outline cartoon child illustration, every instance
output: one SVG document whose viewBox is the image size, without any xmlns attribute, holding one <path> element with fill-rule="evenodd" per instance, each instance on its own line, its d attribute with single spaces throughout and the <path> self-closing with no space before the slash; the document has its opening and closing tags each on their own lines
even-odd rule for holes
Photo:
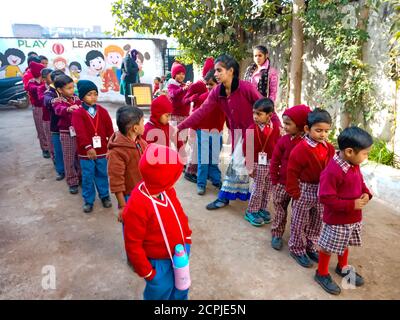
<svg viewBox="0 0 400 320">
<path fill-rule="evenodd" d="M 91 75 L 97 76 L 97 77 L 101 75 L 105 68 L 105 63 L 104 56 L 100 51 L 96 50 L 92 50 L 87 53 L 86 58 L 85 64 L 87 65 L 89 69 L 88 73 Z"/>
<path fill-rule="evenodd" d="M 136 61 L 138 65 L 139 69 L 139 78 L 144 76 L 144 72 L 143 68 L 144 60 L 150 60 L 150 54 L 147 52 L 145 52 L 144 56 L 142 53 L 138 51 L 137 55 L 137 59 Z"/>
<path fill-rule="evenodd" d="M 25 60 L 25 55 L 21 50 L 14 48 L 10 48 L 5 51 L 4 55 L 4 59 L 5 59 L 7 65 L 5 69 L 5 77 L 7 78 L 14 77 L 18 77 L 18 76 L 22 77 L 22 73 L 19 67 L 19 65 L 23 64 Z"/>
<path fill-rule="evenodd" d="M 60 70 L 64 72 L 65 73 L 67 65 L 67 60 L 62 57 L 56 57 L 53 61 L 53 63 L 55 70 Z"/>
<path fill-rule="evenodd" d="M 76 61 L 74 61 L 70 63 L 69 68 L 69 72 L 72 79 L 73 77 L 74 82 L 76 83 L 78 82 L 80 78 L 80 74 L 82 70 L 82 67 L 80 63 Z"/>
<path fill-rule="evenodd" d="M 115 45 L 110 45 L 105 48 L 104 53 L 108 67 L 103 75 L 103 87 L 100 92 L 108 92 L 110 88 L 114 91 L 119 92 L 120 87 L 118 79 L 117 72 L 121 67 L 123 57 L 124 53 L 122 49 Z"/>
</svg>

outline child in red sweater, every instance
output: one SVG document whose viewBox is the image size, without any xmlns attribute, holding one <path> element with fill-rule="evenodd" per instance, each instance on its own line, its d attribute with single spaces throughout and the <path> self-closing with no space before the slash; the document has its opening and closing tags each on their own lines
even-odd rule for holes
<svg viewBox="0 0 400 320">
<path fill-rule="evenodd" d="M 322 223 L 322 216 L 323 208 L 318 199 L 318 190 L 320 175 L 322 171 L 333 156 L 335 151 L 333 145 L 327 142 L 328 135 L 331 128 L 332 119 L 328 112 L 318 108 L 308 114 L 307 123 L 305 127 L 306 136 L 292 151 L 289 157 L 287 172 L 286 190 L 293 200 L 292 208 L 291 231 L 289 242 L 289 247 L 290 255 L 302 266 L 307 268 L 312 267 L 312 263 L 310 259 L 318 263 L 318 254 L 316 246 L 320 234 Z"/>
<path fill-rule="evenodd" d="M 182 148 L 183 142 L 178 139 L 177 132 L 176 128 L 175 128 L 170 125 L 171 113 L 173 109 L 171 101 L 166 95 L 161 95 L 153 100 L 151 106 L 151 113 L 150 120 L 146 123 L 144 132 L 143 137 L 148 144 L 153 143 L 170 147 L 172 147 L 172 145 L 177 148 L 179 152 L 183 152 Z"/>
<path fill-rule="evenodd" d="M 42 69 L 45 67 L 41 64 L 34 61 L 30 63 L 29 68 L 33 78 L 28 81 L 27 86 L 27 90 L 29 94 L 33 108 L 33 116 L 38 138 L 40 143 L 42 154 L 44 158 L 50 158 L 49 148 L 44 130 L 43 123 L 43 102 L 39 98 L 39 88 L 43 85 L 41 74 Z"/>
<path fill-rule="evenodd" d="M 323 222 L 323 227 L 318 243 L 320 247 L 318 270 L 315 275 L 315 279 L 322 287 L 326 291 L 332 294 L 340 294 L 341 289 L 332 279 L 328 270 L 331 253 L 338 255 L 338 262 L 335 272 L 342 277 L 346 277 L 348 282 L 358 287 L 364 285 L 364 280 L 348 263 L 348 246 L 361 246 L 361 230 L 362 210 L 372 197 L 371 193 L 365 184 L 359 165 L 367 159 L 373 142 L 372 137 L 365 131 L 357 127 L 350 127 L 342 131 L 338 138 L 339 151 L 329 163 L 321 175 L 319 193 L 320 202 L 324 205 Z"/>
<path fill-rule="evenodd" d="M 58 124 L 62 149 L 66 181 L 69 187 L 70 194 L 77 194 L 79 191 L 78 185 L 79 185 L 80 172 L 79 163 L 76 150 L 76 133 L 71 121 L 73 112 L 80 108 L 81 102 L 78 97 L 74 93 L 74 80 L 68 76 L 63 74 L 56 77 L 54 82 L 54 86 L 58 92 L 60 96 L 52 101 L 54 112 L 59 117 Z"/>
<path fill-rule="evenodd" d="M 188 218 L 180 203 L 173 187 L 182 173 L 183 165 L 178 153 L 170 148 L 152 143 L 146 149 L 140 161 L 139 167 L 143 180 L 133 191 L 125 209 L 123 215 L 125 246 L 128 258 L 137 274 L 145 279 L 146 285 L 144 295 L 144 300 L 182 300 L 188 298 L 188 290 L 178 290 L 174 285 L 174 276 L 172 258 L 176 244 L 185 245 L 188 255 L 190 251 L 191 237 L 192 232 L 189 227 Z"/>
<path fill-rule="evenodd" d="M 79 98 L 82 102 L 82 107 L 75 110 L 72 114 L 72 125 L 75 129 L 77 141 L 77 150 L 82 172 L 82 194 L 84 201 L 83 211 L 86 213 L 92 212 L 96 194 L 96 188 L 104 208 L 110 208 L 112 205 L 109 193 L 109 186 L 107 170 L 107 160 L 106 158 L 108 141 L 114 133 L 112 121 L 107 110 L 97 103 L 98 95 L 98 88 L 92 81 L 86 80 L 81 80 L 77 82 L 77 87 L 79 94 Z"/>
<path fill-rule="evenodd" d="M 270 223 L 271 216 L 268 210 L 268 202 L 271 191 L 271 181 L 269 171 L 270 161 L 274 149 L 280 135 L 280 123 L 278 117 L 272 117 L 274 113 L 274 104 L 272 100 L 268 98 L 261 98 L 254 103 L 253 110 L 253 114 L 255 123 L 250 126 L 247 130 L 243 146 L 243 151 L 246 156 L 246 165 L 252 167 L 252 176 L 254 177 L 253 188 L 248 206 L 244 218 L 254 226 L 259 226 Z M 248 134 L 252 134 L 253 139 L 249 139 Z M 255 156 L 252 159 L 248 156 Z"/>
<path fill-rule="evenodd" d="M 282 237 L 284 233 L 287 219 L 287 211 L 291 198 L 285 189 L 287 167 L 289 156 L 294 147 L 303 139 L 304 133 L 304 128 L 307 123 L 307 119 L 308 115 L 311 111 L 309 107 L 304 105 L 297 105 L 286 110 L 283 114 L 282 118 L 285 130 L 287 134 L 279 139 L 273 153 L 270 165 L 270 172 L 273 189 L 273 202 L 275 210 L 275 214 L 272 220 L 272 224 L 271 228 L 272 236 L 271 244 L 274 249 L 281 250 L 283 245 L 282 241 Z"/>
</svg>

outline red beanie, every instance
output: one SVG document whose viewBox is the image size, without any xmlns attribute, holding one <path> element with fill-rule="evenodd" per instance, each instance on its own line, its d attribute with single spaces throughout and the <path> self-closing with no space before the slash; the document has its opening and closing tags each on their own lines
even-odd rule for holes
<svg viewBox="0 0 400 320">
<path fill-rule="evenodd" d="M 168 147 L 153 143 L 148 145 L 141 158 L 139 164 L 139 168 L 147 189 L 151 195 L 154 195 L 169 189 L 173 187 L 180 177 L 183 170 L 183 162 L 177 151 L 174 150 Z"/>
<path fill-rule="evenodd" d="M 214 59 L 211 57 L 210 57 L 206 59 L 203 67 L 202 74 L 203 79 L 207 74 L 208 72 L 214 68 Z"/>
<path fill-rule="evenodd" d="M 166 113 L 172 113 L 173 110 L 172 103 L 168 97 L 167 95 L 160 95 L 160 96 L 153 100 L 151 104 L 151 115 L 150 120 L 155 124 L 160 124 L 159 120 L 162 115 Z"/>
<path fill-rule="evenodd" d="M 29 67 L 34 78 L 38 78 L 41 77 L 41 70 L 45 68 L 43 64 L 32 61 L 29 65 Z"/>
<path fill-rule="evenodd" d="M 171 75 L 174 79 L 177 74 L 182 72 L 186 74 L 186 71 L 185 66 L 177 62 L 174 62 L 171 69 Z"/>
<path fill-rule="evenodd" d="M 307 119 L 308 115 L 311 111 L 310 107 L 309 107 L 305 105 L 297 105 L 285 110 L 286 111 L 282 114 L 287 116 L 295 123 L 299 130 L 304 131 L 304 127 L 307 123 Z"/>
</svg>

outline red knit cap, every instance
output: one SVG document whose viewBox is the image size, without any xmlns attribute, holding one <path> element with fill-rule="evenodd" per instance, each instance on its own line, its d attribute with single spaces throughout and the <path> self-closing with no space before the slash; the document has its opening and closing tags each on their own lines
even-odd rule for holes
<svg viewBox="0 0 400 320">
<path fill-rule="evenodd" d="M 308 115 L 311 111 L 310 107 L 309 107 L 305 105 L 297 105 L 285 110 L 286 111 L 282 114 L 287 116 L 295 123 L 299 130 L 304 131 L 304 127 L 307 123 L 307 119 Z"/>
<path fill-rule="evenodd" d="M 214 68 L 214 59 L 211 57 L 210 57 L 206 59 L 203 67 L 202 74 L 203 79 L 207 74 L 208 72 Z"/>
<path fill-rule="evenodd" d="M 167 147 L 153 143 L 148 145 L 139 163 L 139 169 L 141 173 L 147 189 L 151 195 L 154 195 L 172 188 L 182 174 L 183 166 L 183 162 L 177 151 Z"/>
<path fill-rule="evenodd" d="M 186 71 L 185 66 L 177 62 L 174 62 L 171 69 L 171 75 L 174 79 L 177 74 L 182 72 L 186 74 Z"/>
<path fill-rule="evenodd" d="M 168 97 L 167 95 L 160 95 L 160 96 L 153 100 L 151 104 L 151 115 L 150 119 L 154 124 L 161 125 L 159 122 L 161 116 L 166 113 L 172 113 L 173 110 L 172 103 Z"/>
<path fill-rule="evenodd" d="M 43 64 L 32 61 L 29 65 L 29 67 L 34 78 L 38 78 L 41 77 L 41 70 L 45 68 Z"/>
</svg>

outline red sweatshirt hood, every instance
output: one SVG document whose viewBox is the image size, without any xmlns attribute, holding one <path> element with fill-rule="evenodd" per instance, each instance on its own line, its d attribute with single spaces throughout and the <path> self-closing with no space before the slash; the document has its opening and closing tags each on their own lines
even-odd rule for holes
<svg viewBox="0 0 400 320">
<path fill-rule="evenodd" d="M 177 152 L 171 148 L 153 143 L 148 145 L 139 163 L 139 169 L 141 173 L 147 189 L 151 195 L 160 193 L 173 187 L 180 177 L 183 170 L 183 161 Z"/>
<path fill-rule="evenodd" d="M 159 121 L 161 116 L 166 113 L 172 113 L 173 107 L 172 108 L 172 103 L 169 98 L 165 95 L 160 95 L 160 96 L 153 100 L 151 104 L 151 114 L 150 121 L 156 126 L 160 128 L 162 128 L 166 126 L 167 125 L 162 125 Z"/>
<path fill-rule="evenodd" d="M 283 114 L 284 115 L 288 116 L 296 125 L 301 131 L 304 131 L 304 127 L 307 123 L 307 119 L 308 115 L 311 111 L 310 107 L 305 105 L 297 105 L 285 110 Z"/>
</svg>

